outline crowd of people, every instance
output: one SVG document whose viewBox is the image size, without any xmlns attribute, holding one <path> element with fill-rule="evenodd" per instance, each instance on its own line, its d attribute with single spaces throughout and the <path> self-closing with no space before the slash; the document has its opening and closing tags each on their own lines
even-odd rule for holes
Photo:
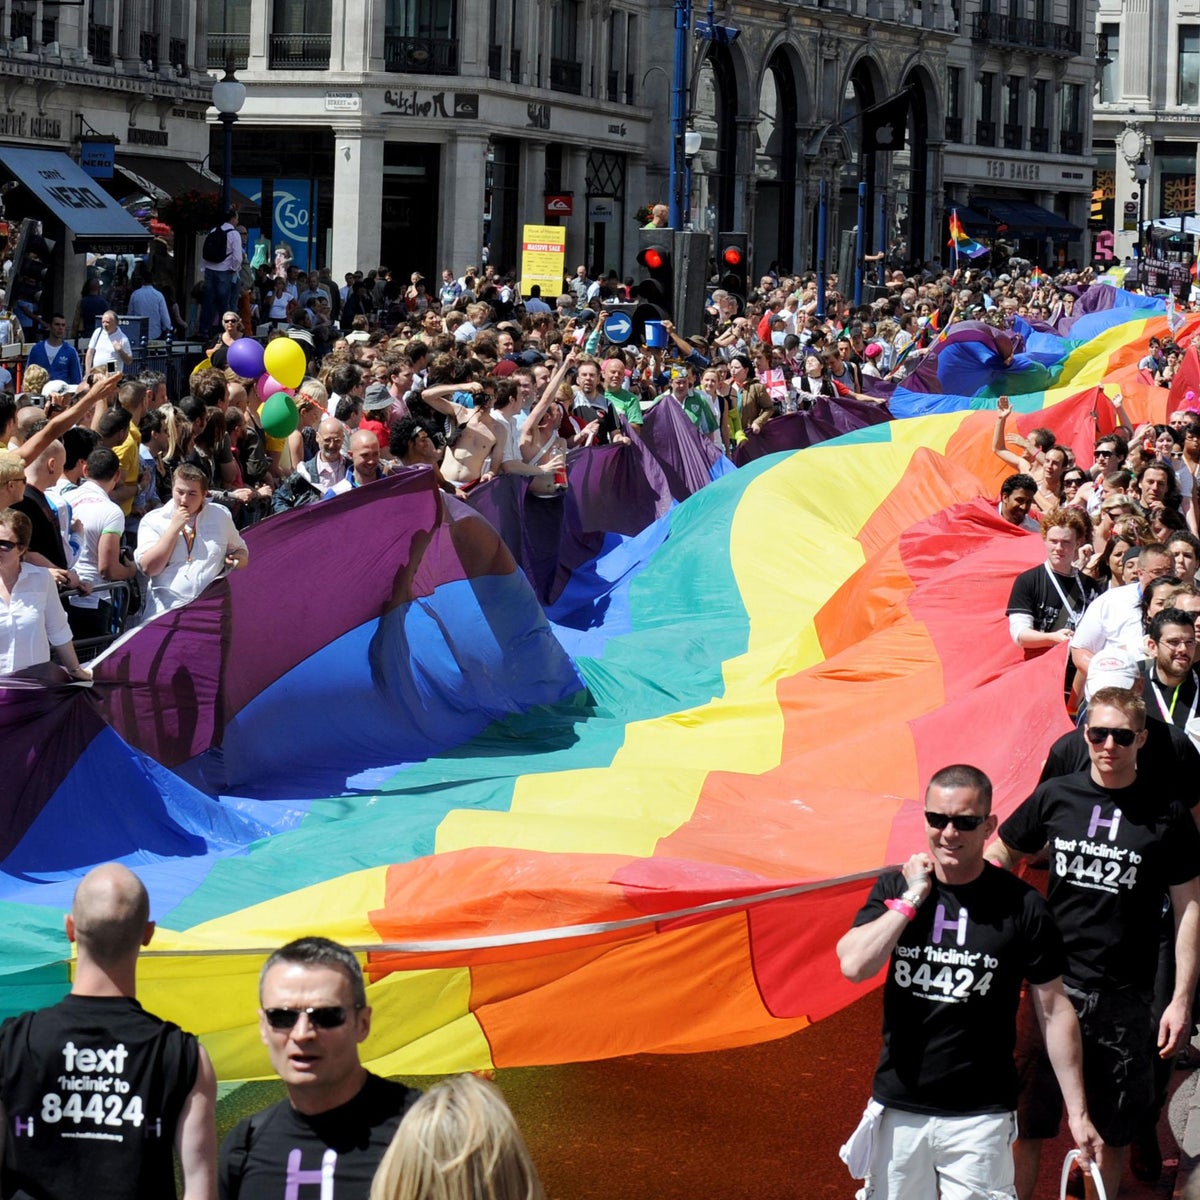
<svg viewBox="0 0 1200 1200">
<path fill-rule="evenodd" d="M 184 1200 L 246 1200 L 313 1195 L 325 1200 L 542 1200 L 542 1187 L 523 1138 L 498 1089 L 473 1075 L 450 1078 L 423 1094 L 368 1072 L 359 1051 L 370 1031 L 372 1012 L 359 958 L 344 946 L 321 937 L 298 938 L 268 956 L 259 979 L 258 1029 L 272 1067 L 284 1086 L 285 1098 L 237 1124 L 219 1146 L 216 1125 L 217 1082 L 210 1058 L 195 1036 L 145 1010 L 137 999 L 138 953 L 154 936 L 149 897 L 141 880 L 123 865 L 111 864 L 94 869 L 80 881 L 64 923 L 78 952 L 70 993 L 52 1006 L 10 1018 L 0 1028 L 0 1100 L 5 1116 L 0 1184 L 5 1196 L 38 1196 L 53 1200 L 90 1195 L 106 1200 L 156 1200 L 176 1194 L 176 1155 Z"/>
<path fill-rule="evenodd" d="M 839 948 L 843 972 L 860 981 L 886 968 L 883 1047 L 869 1108 L 842 1155 L 873 1198 L 916 1194 L 1033 1196 L 1043 1140 L 1056 1136 L 1064 1107 L 1082 1166 L 1101 1175 L 1106 1195 L 1115 1196 L 1127 1163 L 1142 1181 L 1157 1181 L 1163 1164 L 1157 1129 L 1173 1064 L 1196 1065 L 1192 1049 L 1200 928 L 1200 813 L 1194 782 L 1200 769 L 1200 677 L 1198 673 L 1200 408 L 1180 408 L 1164 423 L 1131 427 L 1118 394 L 1116 428 L 1078 455 L 1043 427 L 1023 437 L 1007 431 L 1012 407 L 1003 396 L 998 403 L 992 450 L 1016 472 L 1003 482 L 996 514 L 1012 526 L 1041 533 L 1045 561 L 1014 578 L 1006 611 L 1011 639 L 1030 656 L 1069 646 L 1064 697 L 1078 724 L 1050 748 L 1038 788 L 1002 823 L 992 812 L 992 782 L 974 766 L 958 763 L 933 774 L 924 797 L 927 844 L 898 871 L 884 872 Z M 1154 339 L 1138 367 L 1167 384 L 1179 351 Z M 1006 873 L 1033 859 L 1032 880 L 1043 874 L 1045 896 Z"/>
<path fill-rule="evenodd" d="M 957 319 L 1053 326 L 1093 281 L 1087 271 L 1047 281 L 971 271 L 889 275 L 886 295 L 856 308 L 830 285 L 821 304 L 813 275 L 765 274 L 745 302 L 717 288 L 706 296 L 704 327 L 682 331 L 666 321 L 667 348 L 611 346 L 601 334 L 604 303 L 628 299 L 630 282 L 576 270 L 557 297 L 521 296 L 510 273 L 445 269 L 438 284 L 380 269 L 333 279 L 280 262 L 246 279 L 236 226 L 227 226 L 226 257 L 206 265 L 207 357 L 177 396 L 161 375 L 124 376 L 128 346 L 107 307 L 81 364 L 58 314 L 30 353 L 21 398 L 0 400 L 0 674 L 47 662 L 52 651 L 76 678 L 87 678 L 72 644 L 112 630 L 121 589 L 149 616 L 194 598 L 222 573 L 248 566 L 244 529 L 275 514 L 323 501 L 415 465 L 433 469 L 439 488 L 461 498 L 500 475 L 522 476 L 535 498 L 561 498 L 570 451 L 634 441 L 655 405 L 677 405 L 698 435 L 725 453 L 821 398 L 882 402 L 865 380 L 901 381 Z M 1082 1157 L 1115 1193 L 1131 1145 L 1141 1178 L 1162 1170 L 1155 1128 L 1169 1068 L 1190 1037 L 1200 911 L 1194 797 L 1185 782 L 1196 769 L 1200 600 L 1200 407 L 1134 429 L 1117 395 L 1118 428 L 1079 456 L 1047 430 L 1011 435 L 1009 401 L 999 400 L 992 449 L 1012 470 L 996 502 L 999 518 L 1044 538 L 1046 562 L 1015 579 L 1006 617 L 1014 644 L 1031 654 L 1070 644 L 1065 696 L 1080 726 L 1053 748 L 1038 789 L 1001 825 L 991 811 L 991 781 L 964 763 L 934 774 L 924 799 L 928 843 L 897 872 L 885 872 L 838 950 L 846 976 L 863 981 L 886 968 L 884 1041 L 873 1104 L 846 1154 L 877 1198 L 912 1193 L 1032 1195 L 1040 1140 L 1055 1133 L 1062 1100 Z M 541 1194 L 519 1136 L 494 1092 L 465 1079 L 423 1097 L 368 1075 L 357 1057 L 371 1020 L 357 959 L 339 946 L 313 937 L 270 957 L 260 983 L 260 1029 L 288 1099 L 237 1126 L 217 1157 L 210 1129 L 212 1073 L 201 1050 L 179 1034 L 169 1089 L 138 1093 L 176 1134 L 187 1192 L 249 1197 L 335 1178 L 336 1196 L 425 1196 L 455 1166 L 486 1160 L 496 1196 Z M 82 884 L 73 915 L 85 998 L 133 998 L 137 938 L 147 937 L 144 889 L 124 869 L 105 868 Z M 258 384 L 229 367 L 230 347 L 263 324 L 304 348 L 309 371 L 294 393 L 299 425 L 284 438 L 265 429 Z M 0 1032 L 5 1109 L 11 1119 L 51 1093 L 21 1092 L 37 1063 L 62 1074 L 65 1029 L 78 1062 L 85 1044 L 64 1013 Z M 1180 361 L 1179 347 L 1152 341 L 1140 366 L 1147 379 L 1167 387 Z M 1047 900 L 1005 872 L 1049 849 Z M 92 892 L 121 933 L 118 943 L 83 935 Z M 6 1138 L 4 1172 L 44 1169 L 20 1164 L 36 1139 Z M 56 1142 L 44 1142 L 45 1171 L 67 1171 Z M 15 1036 L 48 1054 L 11 1057 Z M 123 969 L 85 973 L 85 953 Z M 120 992 L 87 990 L 100 977 L 121 979 Z M 88 1043 L 94 1061 L 116 1052 Z M 1010 1150 L 1018 1106 L 1022 1139 Z"/>
</svg>

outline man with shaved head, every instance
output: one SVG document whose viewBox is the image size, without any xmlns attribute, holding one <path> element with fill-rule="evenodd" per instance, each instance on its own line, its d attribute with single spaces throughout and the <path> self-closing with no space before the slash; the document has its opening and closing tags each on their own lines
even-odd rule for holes
<svg viewBox="0 0 1200 1200">
<path fill-rule="evenodd" d="M 78 947 L 72 991 L 56 1005 L 7 1020 L 0 1029 L 0 1137 L 4 1156 L 0 1191 L 5 1196 L 35 1196 L 50 1200 L 87 1195 L 102 1200 L 150 1200 L 175 1194 L 173 1151 L 178 1151 L 186 1200 L 214 1200 L 216 1193 L 215 1075 L 209 1058 L 195 1037 L 145 1011 L 135 999 L 138 954 L 154 934 L 147 891 L 134 873 L 116 863 L 94 868 L 79 884 L 65 922 L 67 938 Z"/>
</svg>

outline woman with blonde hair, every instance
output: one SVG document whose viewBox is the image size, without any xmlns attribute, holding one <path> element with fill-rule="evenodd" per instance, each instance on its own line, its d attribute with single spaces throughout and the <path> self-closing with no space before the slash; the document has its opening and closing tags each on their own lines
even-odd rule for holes
<svg viewBox="0 0 1200 1200">
<path fill-rule="evenodd" d="M 498 1089 L 474 1076 L 464 1075 L 441 1082 L 419 1099 L 404 1117 L 376 1173 L 369 1200 L 544 1200 L 544 1192 L 520 1130 Z"/>
</svg>

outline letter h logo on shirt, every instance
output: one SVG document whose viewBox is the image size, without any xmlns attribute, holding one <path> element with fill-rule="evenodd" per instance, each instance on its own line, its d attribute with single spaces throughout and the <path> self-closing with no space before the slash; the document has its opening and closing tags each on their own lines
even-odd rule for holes
<svg viewBox="0 0 1200 1200">
<path fill-rule="evenodd" d="M 955 931 L 957 945 L 961 946 L 965 944 L 968 924 L 968 912 L 966 908 L 961 909 L 957 918 L 953 921 L 947 920 L 945 906 L 939 903 L 935 909 L 932 934 L 933 945 L 941 945 L 943 932 Z"/>
<path fill-rule="evenodd" d="M 1093 808 L 1087 836 L 1093 839 L 1102 826 L 1108 829 L 1108 839 L 1111 843 L 1116 840 L 1121 817 L 1121 809 L 1114 809 L 1114 816 L 1110 819 L 1101 818 L 1102 808 L 1097 803 Z"/>
<path fill-rule="evenodd" d="M 299 1200 L 300 1186 L 309 1185 L 319 1185 L 319 1200 L 333 1200 L 334 1188 L 334 1175 L 337 1158 L 337 1152 L 329 1147 L 324 1152 L 319 1169 L 301 1170 L 303 1152 L 300 1147 L 294 1147 L 288 1153 L 285 1186 L 285 1200 Z"/>
</svg>

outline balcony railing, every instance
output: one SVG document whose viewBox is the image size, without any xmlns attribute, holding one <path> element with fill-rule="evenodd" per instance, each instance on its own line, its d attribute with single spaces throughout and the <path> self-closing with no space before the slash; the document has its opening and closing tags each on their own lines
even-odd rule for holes
<svg viewBox="0 0 1200 1200">
<path fill-rule="evenodd" d="M 1075 131 L 1062 131 L 1060 135 L 1060 149 L 1062 153 L 1072 155 L 1081 155 L 1083 151 L 1083 136 L 1081 132 Z"/>
<path fill-rule="evenodd" d="M 1081 51 L 1082 40 L 1080 31 L 1064 24 L 1003 14 L 982 12 L 974 14 L 972 28 L 972 41 L 989 43 L 994 46 L 1037 50 L 1064 57 L 1078 56 Z"/>
<path fill-rule="evenodd" d="M 94 64 L 111 66 L 113 62 L 112 27 L 88 23 L 87 47 L 89 56 Z"/>
<path fill-rule="evenodd" d="M 211 69 L 223 69 L 226 65 L 228 57 L 232 56 L 234 70 L 243 70 L 247 68 L 249 51 L 249 34 L 227 33 L 217 33 L 209 32 L 207 39 L 207 67 Z"/>
<path fill-rule="evenodd" d="M 414 74 L 453 75 L 458 74 L 458 39 L 446 38 L 403 36 L 385 32 L 385 71 Z M 326 66 L 328 61 L 328 51 L 326 51 Z"/>
<path fill-rule="evenodd" d="M 1047 152 L 1049 148 L 1049 136 L 1047 128 L 1034 128 L 1030 129 L 1030 147 L 1031 151 L 1040 152 Z"/>
<path fill-rule="evenodd" d="M 274 70 L 328 70 L 330 61 L 331 39 L 330 34 L 271 34 L 269 40 L 268 68 Z"/>
<path fill-rule="evenodd" d="M 550 61 L 550 86 L 551 90 L 579 95 L 582 94 L 582 63 L 552 57 Z"/>
<path fill-rule="evenodd" d="M 1003 144 L 1005 149 L 1022 149 L 1023 131 L 1021 124 L 1009 123 L 1006 122 L 1003 127 Z"/>
<path fill-rule="evenodd" d="M 488 51 L 488 70 L 489 78 L 496 80 L 500 80 L 503 74 L 502 67 L 502 58 L 503 46 L 495 44 L 490 44 Z"/>
<path fill-rule="evenodd" d="M 954 142 L 961 142 L 963 134 L 963 122 L 961 117 L 951 117 L 949 116 L 945 118 L 945 136 L 947 141 Z"/>
<path fill-rule="evenodd" d="M 139 58 L 142 63 L 151 62 L 158 66 L 160 62 L 159 46 L 160 42 L 159 35 L 152 32 L 144 32 L 139 33 Z"/>
<path fill-rule="evenodd" d="M 995 122 L 981 120 L 976 122 L 976 145 L 992 146 L 996 146 L 996 135 L 997 131 Z"/>
</svg>

